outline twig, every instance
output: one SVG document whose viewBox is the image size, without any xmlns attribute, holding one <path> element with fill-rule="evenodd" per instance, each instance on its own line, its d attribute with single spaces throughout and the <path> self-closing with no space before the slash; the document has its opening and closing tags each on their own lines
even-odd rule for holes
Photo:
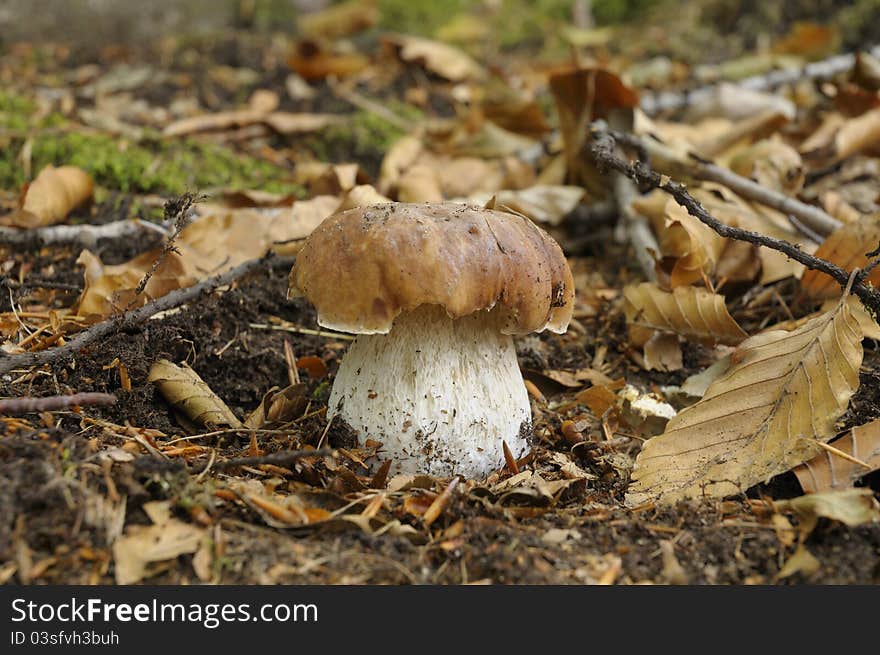
<svg viewBox="0 0 880 655">
<path fill-rule="evenodd" d="M 192 193 L 185 193 L 181 196 L 167 201 L 164 206 L 164 214 L 165 222 L 174 226 L 173 231 L 166 241 L 155 261 L 134 290 L 134 294 L 126 309 L 130 309 L 144 290 L 152 277 L 171 252 L 178 252 L 175 242 L 183 229 L 188 225 L 190 218 L 190 211 L 195 202 L 206 199 L 202 196 L 197 196 Z"/>
<path fill-rule="evenodd" d="M 167 237 L 168 231 L 163 225 L 137 219 L 129 219 L 98 225 L 85 224 L 79 225 L 59 225 L 28 229 L 0 227 L 0 245 L 23 246 L 72 244 L 90 248 L 94 248 L 99 239 L 129 239 L 142 238 L 149 233 L 158 233 Z"/>
<path fill-rule="evenodd" d="M 651 138 L 640 138 L 634 135 L 611 130 L 605 130 L 615 141 L 633 148 L 640 152 L 640 158 L 645 160 L 645 154 L 651 157 L 651 166 L 660 172 L 672 175 L 686 170 L 688 175 L 699 180 L 715 182 L 727 187 L 742 197 L 779 211 L 794 218 L 807 227 L 811 234 L 817 233 L 823 237 L 841 227 L 842 223 L 819 208 L 805 203 L 763 186 L 730 170 L 693 157 L 685 161 L 667 149 L 659 142 Z"/>
<path fill-rule="evenodd" d="M 646 188 L 659 188 L 668 193 L 689 213 L 723 237 L 744 241 L 779 251 L 808 268 L 830 275 L 844 290 L 850 282 L 850 273 L 833 263 L 806 253 L 787 241 L 724 224 L 714 217 L 693 197 L 683 185 L 657 173 L 642 162 L 627 162 L 615 154 L 615 142 L 613 137 L 600 126 L 592 131 L 591 153 L 599 169 L 612 169 L 623 173 Z M 864 304 L 876 313 L 880 312 L 880 292 L 858 279 L 851 290 Z"/>
<path fill-rule="evenodd" d="M 855 54 L 849 53 L 841 55 L 837 55 L 821 61 L 808 64 L 802 68 L 791 68 L 772 71 L 768 73 L 747 78 L 736 83 L 737 86 L 754 91 L 768 91 L 783 85 L 806 79 L 817 80 L 826 80 L 851 69 L 857 60 Z M 657 94 L 645 94 L 640 101 L 641 110 L 650 116 L 678 110 L 704 102 L 715 93 L 717 86 L 713 84 L 688 91 L 678 92 L 665 92 Z M 873 57 L 880 57 L 880 44 L 864 50 Z"/>
<path fill-rule="evenodd" d="M 103 406 L 115 404 L 117 400 L 115 395 L 97 392 L 86 392 L 69 395 L 60 395 L 44 397 L 25 397 L 4 399 L 0 400 L 0 414 L 15 415 L 30 413 L 62 410 L 77 406 Z"/>
<path fill-rule="evenodd" d="M 119 330 L 136 328 L 153 315 L 183 305 L 230 283 L 254 271 L 269 267 L 289 267 L 293 261 L 293 257 L 278 257 L 271 253 L 261 258 L 247 261 L 221 274 L 208 278 L 197 284 L 173 291 L 136 309 L 113 316 L 79 333 L 63 346 L 37 352 L 0 356 L 0 374 L 4 374 L 16 368 L 29 367 L 50 363 L 75 354 L 91 344 Z"/>
<path fill-rule="evenodd" d="M 258 466 L 267 464 L 277 466 L 285 466 L 293 463 L 300 459 L 307 457 L 334 455 L 335 449 L 325 448 L 327 449 L 306 449 L 275 452 L 268 455 L 233 458 L 227 460 L 214 462 L 212 467 L 216 470 L 222 470 L 244 466 Z M 200 473 L 208 467 L 209 463 L 191 470 L 192 473 Z"/>
</svg>

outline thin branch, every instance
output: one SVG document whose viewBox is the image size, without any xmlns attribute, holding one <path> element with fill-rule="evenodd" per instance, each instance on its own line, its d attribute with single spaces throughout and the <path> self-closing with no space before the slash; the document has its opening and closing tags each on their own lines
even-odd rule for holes
<svg viewBox="0 0 880 655">
<path fill-rule="evenodd" d="M 826 80 L 851 69 L 856 61 L 856 55 L 851 53 L 837 55 L 821 61 L 810 63 L 802 68 L 786 68 L 747 78 L 734 84 L 740 87 L 755 91 L 769 91 L 783 85 L 807 79 L 816 80 Z M 688 91 L 678 92 L 664 92 L 656 94 L 647 94 L 642 97 L 640 107 L 645 113 L 651 116 L 683 109 L 707 101 L 716 91 L 718 85 L 710 85 Z M 880 44 L 864 50 L 873 57 L 880 57 Z"/>
<path fill-rule="evenodd" d="M 794 217 L 810 231 L 824 237 L 842 226 L 842 223 L 821 209 L 763 186 L 730 170 L 693 157 L 685 161 L 653 138 L 640 138 L 634 135 L 611 130 L 607 130 L 614 140 L 638 151 L 641 159 L 645 159 L 644 155 L 650 157 L 653 168 L 663 173 L 673 175 L 685 169 L 688 175 L 699 180 L 715 182 L 727 187 L 742 197 Z"/>
<path fill-rule="evenodd" d="M 155 233 L 167 236 L 168 232 L 163 225 L 136 219 L 111 222 L 101 225 L 84 224 L 80 225 L 63 225 L 49 226 L 31 229 L 24 229 L 9 227 L 0 227 L 0 245 L 19 246 L 70 244 L 93 248 L 100 239 L 137 239 Z"/>
<path fill-rule="evenodd" d="M 173 231 L 166 241 L 159 254 L 149 270 L 140 281 L 134 292 L 133 296 L 126 309 L 130 309 L 144 290 L 152 277 L 171 252 L 178 252 L 175 246 L 176 241 L 182 231 L 190 222 L 191 210 L 195 203 L 206 198 L 188 192 L 179 197 L 167 201 L 164 206 L 164 214 L 165 222 L 174 226 Z"/>
<path fill-rule="evenodd" d="M 95 342 L 108 336 L 116 331 L 135 328 L 155 314 L 183 305 L 230 283 L 254 271 L 270 267 L 290 267 L 294 259 L 290 257 L 278 257 L 271 253 L 264 257 L 245 262 L 223 273 L 206 279 L 192 286 L 175 290 L 150 302 L 139 308 L 113 316 L 79 333 L 63 346 L 41 351 L 0 357 L 0 375 L 17 368 L 26 368 L 54 362 L 73 355 Z"/>
<path fill-rule="evenodd" d="M 645 188 L 659 188 L 668 193 L 689 213 L 723 237 L 744 241 L 779 251 L 808 268 L 822 272 L 833 278 L 843 289 L 847 288 L 851 273 L 833 263 L 806 253 L 797 246 L 784 240 L 726 225 L 714 217 L 693 197 L 684 186 L 654 171 L 643 162 L 627 162 L 615 154 L 615 139 L 600 126 L 592 130 L 591 154 L 600 169 L 611 169 L 621 172 Z M 864 304 L 876 313 L 880 312 L 880 292 L 858 279 L 851 290 Z"/>
<path fill-rule="evenodd" d="M 115 404 L 117 400 L 115 395 L 97 392 L 86 392 L 69 395 L 60 395 L 44 397 L 25 397 L 4 399 L 0 400 L 0 414 L 10 415 L 63 410 L 76 406 L 103 406 Z"/>
</svg>

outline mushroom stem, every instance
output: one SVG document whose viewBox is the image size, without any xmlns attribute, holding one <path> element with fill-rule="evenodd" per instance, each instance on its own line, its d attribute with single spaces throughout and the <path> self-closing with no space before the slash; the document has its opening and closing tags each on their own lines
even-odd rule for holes
<svg viewBox="0 0 880 655">
<path fill-rule="evenodd" d="M 340 365 L 329 399 L 328 418 L 337 415 L 362 437 L 380 441 L 400 473 L 423 473 L 440 476 L 459 475 L 479 478 L 504 465 L 503 440 L 518 458 L 528 450 L 531 427 L 531 410 L 511 336 L 500 333 L 503 324 L 500 312 L 482 311 L 454 320 L 439 306 L 430 305 L 399 315 L 388 334 L 358 335 Z"/>
</svg>

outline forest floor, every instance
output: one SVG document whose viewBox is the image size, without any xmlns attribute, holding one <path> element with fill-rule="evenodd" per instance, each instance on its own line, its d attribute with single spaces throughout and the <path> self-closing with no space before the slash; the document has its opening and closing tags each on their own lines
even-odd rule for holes
<svg viewBox="0 0 880 655">
<path fill-rule="evenodd" d="M 75 354 L 39 367 L 17 367 L 2 376 L 0 396 L 14 398 L 105 391 L 116 396 L 115 404 L 0 416 L 0 582 L 102 584 L 143 581 L 157 584 L 880 584 L 880 521 L 857 525 L 822 518 L 809 534 L 797 535 L 805 520 L 779 502 L 804 494 L 795 473 L 785 472 L 729 497 L 633 505 L 625 500 L 636 458 L 645 441 L 661 430 L 628 416 L 618 394 L 626 384 L 682 409 L 676 390 L 714 361 L 724 349 L 683 338 L 680 343 L 681 365 L 647 367 L 641 345 L 633 345 L 622 290 L 645 279 L 630 244 L 616 237 L 614 217 L 590 212 L 590 194 L 545 225 L 566 250 L 579 294 L 573 328 L 561 335 L 545 332 L 516 339 L 520 365 L 533 396 L 534 448 L 515 467 L 502 466 L 484 480 L 457 480 L 376 472 L 384 461 L 379 443 L 359 440 L 324 417 L 331 381 L 349 343 L 349 336 L 322 331 L 306 298 L 287 298 L 288 269 L 266 266 L 210 295 L 115 332 Z M 63 218 L 70 225 L 163 220 L 163 206 L 186 192 L 205 194 L 210 204 L 194 220 L 224 211 L 267 214 L 317 198 L 347 198 L 356 183 L 402 199 L 438 191 L 446 199 L 495 192 L 512 179 L 517 189 L 554 178 L 547 170 L 562 147 L 548 73 L 570 63 L 566 48 L 580 48 L 585 61 L 629 74 L 622 77 L 645 94 L 743 73 L 660 44 L 621 51 L 604 28 L 577 28 L 559 50 L 500 46 L 490 52 L 468 35 L 479 27 L 462 17 L 445 35 L 471 52 L 490 77 L 446 79 L 444 62 L 406 61 L 397 42 L 381 42 L 376 30 L 337 35 L 327 26 L 310 26 L 321 38 L 230 30 L 221 36 L 170 36 L 148 46 L 107 46 L 94 52 L 45 43 L 0 43 L 0 214 L 19 206 L 21 188 L 47 165 L 73 165 L 87 171 L 96 185 L 90 200 Z M 129 300 L 135 285 L 158 259 L 164 236 L 141 231 L 136 238 L 99 240 L 88 245 L 107 287 L 88 277 L 82 244 L 3 246 L 0 328 L 6 355 L 50 349 L 86 326 L 143 301 Z M 199 424 L 181 414 L 149 377 L 160 358 L 189 367 L 242 422 L 272 391 L 288 387 L 295 410 L 258 428 Z M 762 283 L 757 269 L 752 276 L 708 271 L 714 285 L 724 285 L 730 315 L 750 335 L 792 318 L 807 316 L 819 306 L 802 298 L 797 274 Z M 880 348 L 872 338 L 863 340 L 860 384 L 835 427 L 835 434 L 880 418 Z M 838 190 L 849 206 L 870 215 L 880 202 L 880 185 L 841 168 L 814 170 L 799 197 L 820 204 L 819 185 Z M 427 151 L 422 165 L 435 173 L 426 192 L 416 179 L 382 186 L 384 162 L 402 138 L 418 133 Z M 342 117 L 321 128 L 275 129 L 264 114 L 168 130 L 188 118 L 261 111 Z M 201 242 L 205 251 L 234 247 L 249 236 L 219 222 L 206 237 L 184 244 L 181 266 Z M 256 457 L 304 448 L 331 448 L 284 464 L 254 464 L 226 468 L 217 465 L 233 457 Z M 834 53 L 852 33 L 812 34 L 814 48 L 806 53 L 788 45 L 786 55 L 806 61 Z M 818 125 L 805 117 L 775 128 L 788 143 L 801 143 Z M 464 169 L 460 178 L 444 178 L 442 156 L 488 162 L 483 168 Z M 765 65 L 744 38 L 725 56 L 745 67 Z M 200 277 L 155 269 L 172 290 Z M 848 108 L 847 118 L 880 104 L 848 90 L 859 109 Z M 782 569 L 802 547 L 818 562 Z M 862 171 L 879 161 L 877 149 L 860 152 Z M 880 479 L 875 471 L 857 483 L 878 493 Z M 601 387 L 613 400 L 604 405 L 584 390 Z M 809 115 L 821 89 L 797 106 Z M 654 25 L 657 37 L 674 37 L 674 27 Z M 474 186 L 465 170 L 497 188 Z M 260 255 L 259 245 L 245 244 L 246 258 Z M 481 131 L 491 119 L 508 131 Z"/>
</svg>

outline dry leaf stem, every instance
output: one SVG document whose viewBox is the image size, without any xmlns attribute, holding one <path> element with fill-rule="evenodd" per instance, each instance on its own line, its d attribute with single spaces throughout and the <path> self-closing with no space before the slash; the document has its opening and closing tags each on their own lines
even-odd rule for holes
<svg viewBox="0 0 880 655">
<path fill-rule="evenodd" d="M 275 268 L 289 268 L 293 261 L 293 257 L 279 257 L 271 253 L 263 257 L 247 261 L 221 274 L 208 278 L 197 284 L 173 291 L 136 309 L 113 316 L 79 333 L 64 345 L 47 350 L 0 357 L 0 375 L 7 373 L 16 368 L 28 368 L 54 362 L 77 353 L 86 347 L 120 330 L 137 328 L 153 315 L 185 304 L 258 270 L 270 267 Z"/>
<path fill-rule="evenodd" d="M 600 126 L 592 129 L 591 153 L 600 169 L 611 169 L 623 173 L 645 188 L 659 188 L 668 193 L 689 213 L 723 237 L 744 241 L 781 252 L 810 269 L 817 270 L 831 276 L 844 290 L 849 285 L 851 273 L 828 261 L 806 253 L 787 241 L 724 224 L 709 213 L 689 192 L 686 187 L 654 171 L 644 162 L 627 162 L 615 153 L 615 138 Z M 880 313 L 880 292 L 864 283 L 864 276 L 860 273 L 852 284 L 851 292 L 875 313 Z M 873 262 L 867 266 L 875 266 Z"/>
</svg>

